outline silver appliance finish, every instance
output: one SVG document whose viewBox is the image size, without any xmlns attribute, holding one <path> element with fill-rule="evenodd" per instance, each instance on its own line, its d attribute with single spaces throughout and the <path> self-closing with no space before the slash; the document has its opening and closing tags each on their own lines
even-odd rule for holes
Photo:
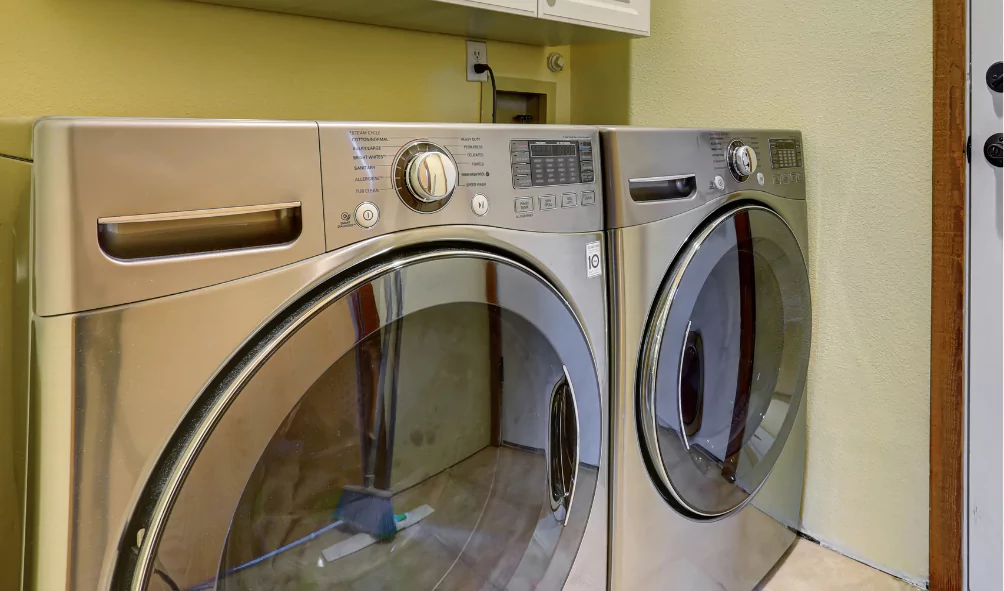
<svg viewBox="0 0 1004 591">
<path fill-rule="evenodd" d="M 769 477 L 750 502 L 723 516 L 707 518 L 678 511 L 657 484 L 660 470 L 647 466 L 645 435 L 639 426 L 639 395 L 643 340 L 661 288 L 682 249 L 700 229 L 739 202 L 771 210 L 784 220 L 804 255 L 808 249 L 803 167 L 772 170 L 768 150 L 772 137 L 802 141 L 799 131 L 689 130 L 605 128 L 601 132 L 606 180 L 608 256 L 611 303 L 611 588 L 636 591 L 676 589 L 745 591 L 754 588 L 792 544 L 800 519 L 805 450 L 805 405 L 803 400 L 791 422 L 791 431 Z M 696 189 L 686 198 L 644 201 L 633 200 L 630 190 L 658 178 L 685 179 L 696 175 Z M 736 138 L 756 150 L 765 183 L 761 186 L 755 173 L 740 182 L 730 173 L 725 151 Z"/>
<path fill-rule="evenodd" d="M 156 550 L 189 468 L 201 451 L 184 443 L 209 437 L 206 454 L 226 453 L 227 443 L 211 439 L 214 426 L 239 425 L 256 417 L 249 401 L 200 403 L 218 372 L 240 361 L 231 358 L 284 311 L 324 282 L 348 288 L 370 277 L 395 276 L 419 259 L 472 261 L 518 278 L 513 282 L 500 276 L 498 303 L 547 328 L 549 319 L 520 298 L 520 282 L 536 276 L 572 314 L 593 359 L 578 357 L 564 371 L 574 376 L 594 367 L 600 415 L 590 418 L 600 441 L 593 499 L 576 499 L 567 518 L 583 531 L 581 547 L 557 548 L 571 562 L 567 588 L 604 590 L 607 580 L 607 410 L 606 289 L 601 276 L 587 277 L 586 245 L 603 241 L 601 203 L 516 214 L 516 198 L 538 198 L 539 190 L 515 190 L 511 187 L 509 141 L 528 138 L 590 140 L 599 160 L 598 131 L 583 127 L 47 118 L 34 125 L 31 245 L 19 253 L 20 266 L 31 269 L 31 410 L 25 580 L 29 588 L 80 590 L 144 587 L 160 564 Z M 121 261 L 103 253 L 96 234 L 100 223 L 182 221 L 178 236 L 189 236 L 197 220 L 226 221 L 227 213 L 252 214 L 277 210 L 298 207 L 299 234 L 287 243 Z M 451 151 L 459 166 L 459 184 L 448 205 L 434 215 L 415 212 L 400 201 L 389 177 L 396 152 L 415 139 L 430 139 Z M 404 289 L 417 309 L 445 301 L 481 301 L 457 275 L 447 275 Z M 270 352 L 274 379 L 296 382 L 301 358 L 311 350 L 289 339 L 298 355 Z M 313 329 L 332 351 L 352 345 L 352 337 Z M 379 208 L 378 221 L 366 228 L 353 216 L 364 202 Z M 560 188 L 570 192 L 601 192 L 600 171 L 594 182 Z M 219 493 L 238 497 L 248 474 L 240 474 Z M 349 326 L 358 319 L 351 312 L 334 310 L 328 321 Z M 563 566 L 544 577 L 548 589 L 565 579 Z M 488 212 L 471 207 L 476 194 L 489 202 Z M 270 421 L 280 421 L 289 407 L 271 410 Z M 198 408 L 208 409 L 202 419 L 191 415 Z M 252 433 L 253 444 L 270 432 Z M 539 498 L 547 497 L 543 479 Z"/>
</svg>

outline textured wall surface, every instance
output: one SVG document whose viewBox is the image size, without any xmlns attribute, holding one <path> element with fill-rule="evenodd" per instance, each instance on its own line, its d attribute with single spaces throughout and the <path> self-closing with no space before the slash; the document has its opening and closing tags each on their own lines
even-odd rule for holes
<svg viewBox="0 0 1004 591">
<path fill-rule="evenodd" d="M 801 129 L 804 139 L 810 230 L 809 266 L 813 292 L 814 328 L 808 397 L 808 453 L 802 529 L 836 549 L 912 581 L 923 582 L 928 575 L 929 363 L 931 188 L 930 182 L 932 18 L 931 3 L 896 0 L 731 2 L 700 0 L 653 1 L 652 38 L 630 42 L 629 57 L 616 47 L 574 50 L 575 64 L 573 120 L 598 122 L 619 112 L 618 108 L 584 100 L 579 87 L 598 82 L 617 67 L 630 69 L 630 88 L 621 93 L 633 125 L 700 127 L 772 127 Z"/>
</svg>

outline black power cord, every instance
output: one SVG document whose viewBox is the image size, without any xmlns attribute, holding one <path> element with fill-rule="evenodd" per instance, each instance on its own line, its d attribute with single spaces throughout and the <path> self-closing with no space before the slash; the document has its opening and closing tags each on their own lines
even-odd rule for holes
<svg viewBox="0 0 1004 591">
<path fill-rule="evenodd" d="M 495 78 L 493 71 L 488 64 L 479 64 L 474 64 L 474 71 L 479 74 L 487 71 L 492 85 L 492 123 L 497 123 L 497 90 Z"/>
</svg>

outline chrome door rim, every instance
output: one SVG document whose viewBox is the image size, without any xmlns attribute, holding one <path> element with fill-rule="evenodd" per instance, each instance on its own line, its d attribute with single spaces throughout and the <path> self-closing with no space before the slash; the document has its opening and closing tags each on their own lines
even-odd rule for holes
<svg viewBox="0 0 1004 591">
<path fill-rule="evenodd" d="M 662 343 L 672 304 L 677 294 L 685 272 L 696 255 L 711 234 L 739 212 L 762 211 L 776 218 L 794 236 L 792 229 L 785 219 L 775 210 L 764 205 L 744 203 L 733 207 L 728 207 L 716 212 L 713 221 L 704 225 L 700 233 L 688 240 L 671 267 L 660 287 L 642 338 L 636 389 L 638 402 L 637 420 L 640 426 L 649 469 L 662 489 L 669 493 L 671 504 L 685 517 L 700 521 L 714 521 L 723 519 L 743 509 L 766 483 L 776 463 L 770 467 L 765 477 L 747 497 L 735 506 L 723 512 L 708 512 L 697 509 L 684 499 L 673 484 L 663 461 L 663 456 L 658 440 L 658 429 L 656 409 L 656 383 Z M 803 252 L 799 251 L 802 264 L 806 265 Z M 799 396 L 799 405 L 804 396 Z"/>
</svg>

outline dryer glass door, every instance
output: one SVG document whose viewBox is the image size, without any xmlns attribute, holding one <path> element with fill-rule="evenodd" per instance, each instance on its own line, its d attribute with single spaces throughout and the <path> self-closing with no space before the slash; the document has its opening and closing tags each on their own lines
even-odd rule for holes
<svg viewBox="0 0 1004 591">
<path fill-rule="evenodd" d="M 582 328 L 560 293 L 532 270 L 489 253 L 453 250 L 407 255 L 361 277 L 324 285 L 263 332 L 207 392 L 159 473 L 163 487 L 154 488 L 149 515 L 136 521 L 143 540 L 126 576 L 139 589 L 326 589 L 330 590 L 561 589 L 576 556 L 596 489 L 601 445 L 600 393 L 597 368 Z"/>
<path fill-rule="evenodd" d="M 742 507 L 766 480 L 792 427 L 804 392 L 810 340 L 811 308 L 805 261 L 792 231 L 776 213 L 764 207 L 751 205 L 734 208 L 714 218 L 685 246 L 664 281 L 649 322 L 639 367 L 639 419 L 651 468 L 666 498 L 680 511 L 695 519 L 719 518 Z"/>
</svg>

